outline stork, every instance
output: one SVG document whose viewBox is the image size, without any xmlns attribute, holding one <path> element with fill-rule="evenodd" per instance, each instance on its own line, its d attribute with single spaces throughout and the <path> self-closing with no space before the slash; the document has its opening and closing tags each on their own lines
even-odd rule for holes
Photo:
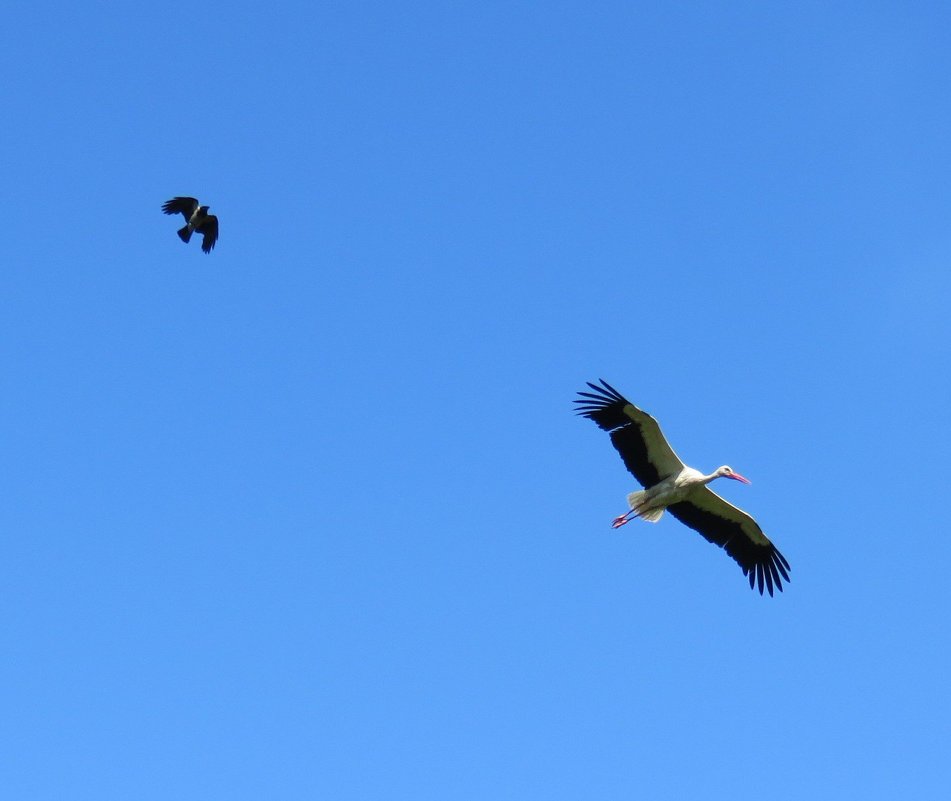
<svg viewBox="0 0 951 801">
<path fill-rule="evenodd" d="M 789 581 L 789 564 L 750 515 L 729 503 L 708 488 L 708 484 L 718 478 L 729 478 L 749 485 L 750 481 L 725 464 L 708 475 L 684 464 L 670 446 L 654 418 L 632 404 L 601 378 L 601 386 L 586 382 L 594 392 L 578 392 L 577 413 L 592 420 L 602 429 L 609 432 L 612 442 L 628 469 L 645 489 L 630 493 L 627 498 L 630 510 L 614 519 L 612 526 L 617 528 L 636 518 L 656 523 L 667 509 L 677 519 L 726 551 L 740 565 L 752 588 L 758 587 L 761 596 L 765 586 L 771 597 L 775 589 L 783 591 L 782 580 Z"/>
</svg>

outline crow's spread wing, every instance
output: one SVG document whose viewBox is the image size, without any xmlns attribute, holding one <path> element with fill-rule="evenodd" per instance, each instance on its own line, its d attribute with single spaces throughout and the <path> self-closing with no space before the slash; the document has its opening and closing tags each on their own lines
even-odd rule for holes
<svg viewBox="0 0 951 801">
<path fill-rule="evenodd" d="M 201 249 L 206 253 L 210 253 L 215 246 L 218 236 L 218 218 L 214 215 L 207 215 L 201 223 L 195 229 L 203 235 L 203 239 Z"/>
<path fill-rule="evenodd" d="M 163 204 L 162 209 L 164 213 L 169 215 L 179 213 L 183 214 L 186 222 L 189 221 L 199 206 L 198 199 L 191 197 L 184 197 L 180 196 L 172 199 Z"/>
</svg>

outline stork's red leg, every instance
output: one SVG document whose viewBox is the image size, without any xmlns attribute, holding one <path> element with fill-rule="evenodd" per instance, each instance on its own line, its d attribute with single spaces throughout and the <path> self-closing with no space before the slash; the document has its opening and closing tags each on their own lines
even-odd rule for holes
<svg viewBox="0 0 951 801">
<path fill-rule="evenodd" d="M 624 525 L 634 518 L 630 517 L 635 514 L 634 510 L 630 510 L 624 514 L 617 517 L 612 521 L 612 528 L 618 528 Z"/>
</svg>

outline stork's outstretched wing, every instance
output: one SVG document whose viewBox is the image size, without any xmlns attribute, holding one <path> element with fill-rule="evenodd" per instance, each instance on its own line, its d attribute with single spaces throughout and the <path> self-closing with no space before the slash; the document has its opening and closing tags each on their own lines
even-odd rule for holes
<svg viewBox="0 0 951 801">
<path fill-rule="evenodd" d="M 748 575 L 751 587 L 757 586 L 761 595 L 765 586 L 771 597 L 775 589 L 783 591 L 782 580 L 789 582 L 789 564 L 750 515 L 731 504 L 706 487 L 695 489 L 688 500 L 668 506 L 668 511 L 684 524 L 700 533 L 705 539 L 723 548 L 742 568 L 744 575 Z"/>
<path fill-rule="evenodd" d="M 577 413 L 592 420 L 604 430 L 610 432 L 612 442 L 622 458 L 627 468 L 643 486 L 650 487 L 667 477 L 680 472 L 685 466 L 668 443 L 655 419 L 629 402 L 601 378 L 601 387 L 587 381 L 589 387 L 596 393 L 579 392 L 581 399 L 573 401 L 577 404 Z"/>
</svg>

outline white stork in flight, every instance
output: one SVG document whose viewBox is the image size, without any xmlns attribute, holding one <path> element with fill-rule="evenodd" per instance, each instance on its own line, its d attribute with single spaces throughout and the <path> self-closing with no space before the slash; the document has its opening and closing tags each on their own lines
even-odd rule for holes
<svg viewBox="0 0 951 801">
<path fill-rule="evenodd" d="M 646 489 L 628 494 L 629 511 L 615 519 L 612 525 L 616 528 L 636 518 L 656 523 L 666 510 L 683 523 L 726 551 L 740 566 L 749 579 L 751 588 L 758 586 L 761 596 L 765 586 L 772 597 L 775 588 L 783 591 L 782 580 L 789 581 L 789 564 L 764 533 L 752 517 L 711 491 L 706 485 L 721 476 L 749 484 L 749 480 L 724 465 L 708 475 L 685 465 L 671 448 L 655 419 L 632 404 L 602 379 L 600 386 L 587 382 L 594 393 L 579 391 L 578 413 L 592 420 L 609 435 L 627 468 Z"/>
</svg>

